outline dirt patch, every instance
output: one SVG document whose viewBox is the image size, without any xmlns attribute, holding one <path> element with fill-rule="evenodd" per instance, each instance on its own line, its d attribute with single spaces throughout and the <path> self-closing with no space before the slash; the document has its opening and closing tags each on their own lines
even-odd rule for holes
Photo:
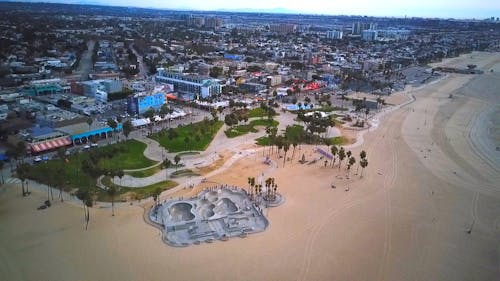
<svg viewBox="0 0 500 281">
<path fill-rule="evenodd" d="M 192 170 L 196 173 L 200 175 L 205 175 L 213 171 L 218 169 L 224 165 L 224 163 L 234 155 L 234 153 L 226 150 L 224 150 L 217 155 L 219 155 L 219 159 L 215 161 L 211 164 L 207 166 L 200 167 L 196 169 Z"/>
</svg>

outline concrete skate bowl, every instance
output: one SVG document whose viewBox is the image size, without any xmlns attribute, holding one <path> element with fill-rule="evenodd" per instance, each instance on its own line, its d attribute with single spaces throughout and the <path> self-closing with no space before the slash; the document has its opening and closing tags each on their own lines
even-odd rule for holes
<svg viewBox="0 0 500 281">
<path fill-rule="evenodd" d="M 211 191 L 206 194 L 206 199 L 212 202 L 216 202 L 218 199 L 218 193 L 215 191 Z"/>
<path fill-rule="evenodd" d="M 234 202 L 227 198 L 222 198 L 221 200 L 217 202 L 216 206 L 214 209 L 214 211 L 217 215 L 224 216 L 228 214 L 234 213 L 234 212 L 238 211 L 238 208 Z"/>
<path fill-rule="evenodd" d="M 204 219 L 207 219 L 215 215 L 215 213 L 213 210 L 215 207 L 215 205 L 206 199 L 202 199 L 200 202 L 200 203 L 197 210 L 198 214 Z"/>
<path fill-rule="evenodd" d="M 172 220 L 176 222 L 189 221 L 195 218 L 195 216 L 192 212 L 192 205 L 188 203 L 182 202 L 173 205 L 168 209 L 171 217 L 172 217 Z"/>
</svg>

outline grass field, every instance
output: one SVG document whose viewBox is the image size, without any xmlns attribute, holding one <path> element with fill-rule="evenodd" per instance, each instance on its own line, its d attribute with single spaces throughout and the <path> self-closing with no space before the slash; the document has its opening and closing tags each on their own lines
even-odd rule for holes
<svg viewBox="0 0 500 281">
<path fill-rule="evenodd" d="M 337 137 L 331 138 L 330 138 L 332 146 L 333 145 L 343 145 L 348 143 L 348 139 L 342 136 Z"/>
<path fill-rule="evenodd" d="M 248 111 L 248 116 L 249 118 L 262 117 L 267 117 L 267 111 L 261 108 L 262 107 L 258 107 Z M 273 116 L 278 115 L 276 112 Z"/>
<path fill-rule="evenodd" d="M 153 165 L 155 162 L 146 158 L 143 154 L 146 145 L 140 142 L 133 140 L 97 148 L 92 148 L 91 150 L 71 155 L 67 157 L 67 161 L 63 161 L 59 159 L 50 160 L 45 163 L 41 163 L 29 166 L 28 172 L 29 178 L 41 183 L 52 185 L 56 185 L 58 180 L 62 182 L 64 190 L 71 190 L 83 187 L 92 188 L 96 186 L 96 179 L 82 171 L 82 163 L 90 158 L 90 152 L 98 154 L 107 153 L 119 148 L 118 152 L 113 154 L 111 158 L 100 158 L 98 165 L 102 167 L 112 167 L 116 169 L 137 169 Z"/>
<path fill-rule="evenodd" d="M 170 152 L 199 151 L 204 151 L 212 141 L 215 135 L 222 126 L 224 122 L 220 121 L 203 121 L 199 122 L 171 129 L 173 131 L 166 130 L 153 134 L 152 138 L 157 141 Z"/>
<path fill-rule="evenodd" d="M 170 174 L 170 177 L 175 178 L 191 176 L 198 176 L 200 175 L 196 173 L 189 169 L 183 169 L 174 172 Z"/>
<path fill-rule="evenodd" d="M 112 182 L 110 177 L 103 177 L 102 182 L 106 187 L 115 186 L 118 191 L 115 201 L 124 201 L 127 199 L 131 199 L 138 200 L 146 198 L 152 196 L 153 192 L 159 187 L 162 191 L 170 189 L 178 185 L 178 183 L 174 181 L 167 180 L 143 187 L 133 188 L 117 185 Z M 105 190 L 100 189 L 98 193 L 98 201 L 111 201 L 111 199 Z"/>
<path fill-rule="evenodd" d="M 138 171 L 132 171 L 126 172 L 124 173 L 133 177 L 139 178 L 143 178 L 151 176 L 161 171 L 162 167 L 161 165 L 147 169 Z"/>
<path fill-rule="evenodd" d="M 227 129 L 225 133 L 228 138 L 232 138 L 247 134 L 247 133 L 252 132 L 258 132 L 258 130 L 254 127 L 258 126 L 262 126 L 266 127 L 270 125 L 271 126 L 275 127 L 279 125 L 279 122 L 274 120 L 269 121 L 268 119 L 259 119 L 257 120 L 253 120 L 249 122 L 249 124 L 235 126 L 235 127 Z"/>
</svg>

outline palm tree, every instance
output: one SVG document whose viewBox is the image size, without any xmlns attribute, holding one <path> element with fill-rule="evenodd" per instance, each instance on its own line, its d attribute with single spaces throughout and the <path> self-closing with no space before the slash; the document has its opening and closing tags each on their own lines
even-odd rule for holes
<svg viewBox="0 0 500 281">
<path fill-rule="evenodd" d="M 350 169 L 352 166 L 353 165 L 357 162 L 356 161 L 354 157 L 349 157 L 348 168 L 347 167 L 348 173 L 348 177 L 350 173 Z"/>
<path fill-rule="evenodd" d="M 349 150 L 348 152 L 347 150 L 346 156 L 347 154 L 347 159 L 351 159 L 350 158 L 352 154 L 353 153 Z"/>
<path fill-rule="evenodd" d="M 339 157 L 339 169 L 340 171 L 341 164 L 343 160 L 346 156 L 345 151 L 343 147 L 341 147 L 338 153 Z"/>
<path fill-rule="evenodd" d="M 93 206 L 93 201 L 91 192 L 87 189 L 80 188 L 76 193 L 77 198 L 82 201 L 84 211 L 85 231 L 86 229 L 87 231 L 90 218 L 89 208 Z"/>
<path fill-rule="evenodd" d="M 159 198 L 163 190 L 161 189 L 163 188 L 157 187 L 153 192 L 152 196 L 153 196 L 154 201 L 155 205 L 154 203 L 155 206 L 158 204 Z"/>
<path fill-rule="evenodd" d="M 144 114 L 144 117 L 148 118 L 150 122 L 150 130 L 151 134 L 153 133 L 153 129 L 155 120 L 155 110 L 153 108 L 149 108 Z"/>
<path fill-rule="evenodd" d="M 331 152 L 333 156 L 332 164 L 332 168 L 334 165 L 336 160 L 336 156 L 338 152 L 338 147 L 334 145 L 331 148 Z"/>
<path fill-rule="evenodd" d="M 115 174 L 118 178 L 119 176 L 120 181 L 120 185 L 122 184 L 122 180 L 121 182 L 123 176 L 125 175 L 123 169 L 119 169 L 121 170 L 117 170 Z"/>
<path fill-rule="evenodd" d="M 179 154 L 177 154 L 178 155 L 175 155 L 174 160 L 176 167 L 176 171 L 178 167 L 178 165 L 179 161 L 180 163 L 181 158 Z"/>
<path fill-rule="evenodd" d="M 248 183 L 250 187 L 250 194 L 253 198 L 253 189 L 255 185 L 255 177 L 249 177 L 248 179 Z"/>
<path fill-rule="evenodd" d="M 22 196 L 24 197 L 28 194 L 27 193 L 26 191 L 25 193 L 24 182 L 26 178 L 26 172 L 22 164 L 18 164 L 16 167 L 16 172 L 18 177 L 21 181 L 22 192 Z"/>
<path fill-rule="evenodd" d="M 0 161 L 0 170 L 1 180 L 1 184 L 4 184 L 5 183 L 3 173 L 4 162 L 2 161 Z"/>
<path fill-rule="evenodd" d="M 368 165 L 368 160 L 365 158 L 360 160 L 360 164 L 362 168 L 362 172 L 361 173 L 360 178 L 362 178 L 363 174 L 364 167 L 365 169 Z"/>
<path fill-rule="evenodd" d="M 107 194 L 110 196 L 111 200 L 112 212 L 112 216 L 114 216 L 115 215 L 114 210 L 114 200 L 116 195 L 118 191 L 116 186 L 115 184 L 111 184 L 111 186 L 107 188 Z"/>
<path fill-rule="evenodd" d="M 285 166 L 286 156 L 288 149 L 289 151 L 290 143 L 289 144 L 288 140 L 285 139 L 283 146 L 284 154 L 284 161 L 283 166 Z"/>
<path fill-rule="evenodd" d="M 91 130 L 91 126 L 93 122 L 93 118 L 92 117 L 88 117 L 86 120 L 86 124 L 87 123 L 89 127 L 89 132 Z"/>
<path fill-rule="evenodd" d="M 365 159 L 367 155 L 365 151 L 363 149 L 360 153 L 360 161 L 361 163 L 361 160 Z M 356 169 L 356 174 L 358 174 L 358 171 L 360 163 L 359 164 L 358 162 L 357 171 Z"/>
<path fill-rule="evenodd" d="M 292 158 L 293 161 L 294 157 L 295 151 L 298 144 L 298 141 L 294 140 L 292 142 L 293 147 Z"/>
<path fill-rule="evenodd" d="M 113 133 L 114 133 L 118 125 L 118 123 L 114 120 L 112 118 L 108 118 L 107 123 L 108 126 L 112 129 Z"/>
<path fill-rule="evenodd" d="M 59 190 L 59 199 L 62 201 L 60 202 L 64 202 L 63 195 L 64 176 L 63 178 L 64 169 L 62 167 L 57 169 L 57 174 L 53 176 L 55 177 L 54 181 Z"/>
<path fill-rule="evenodd" d="M 133 126 L 130 120 L 128 120 L 123 123 L 123 132 L 126 138 L 128 138 L 129 135 L 133 129 Z"/>
</svg>

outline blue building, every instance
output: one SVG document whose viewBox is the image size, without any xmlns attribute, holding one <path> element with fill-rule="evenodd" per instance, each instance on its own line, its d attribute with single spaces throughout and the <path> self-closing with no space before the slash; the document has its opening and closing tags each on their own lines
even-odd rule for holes
<svg viewBox="0 0 500 281">
<path fill-rule="evenodd" d="M 244 60 L 245 56 L 243 55 L 235 54 L 225 53 L 224 56 L 224 58 L 229 60 L 240 61 Z"/>
<path fill-rule="evenodd" d="M 161 92 L 150 94 L 140 93 L 128 98 L 127 102 L 128 110 L 129 114 L 142 114 L 150 108 L 157 110 L 159 110 L 164 103 L 165 105 L 165 93 Z"/>
</svg>

